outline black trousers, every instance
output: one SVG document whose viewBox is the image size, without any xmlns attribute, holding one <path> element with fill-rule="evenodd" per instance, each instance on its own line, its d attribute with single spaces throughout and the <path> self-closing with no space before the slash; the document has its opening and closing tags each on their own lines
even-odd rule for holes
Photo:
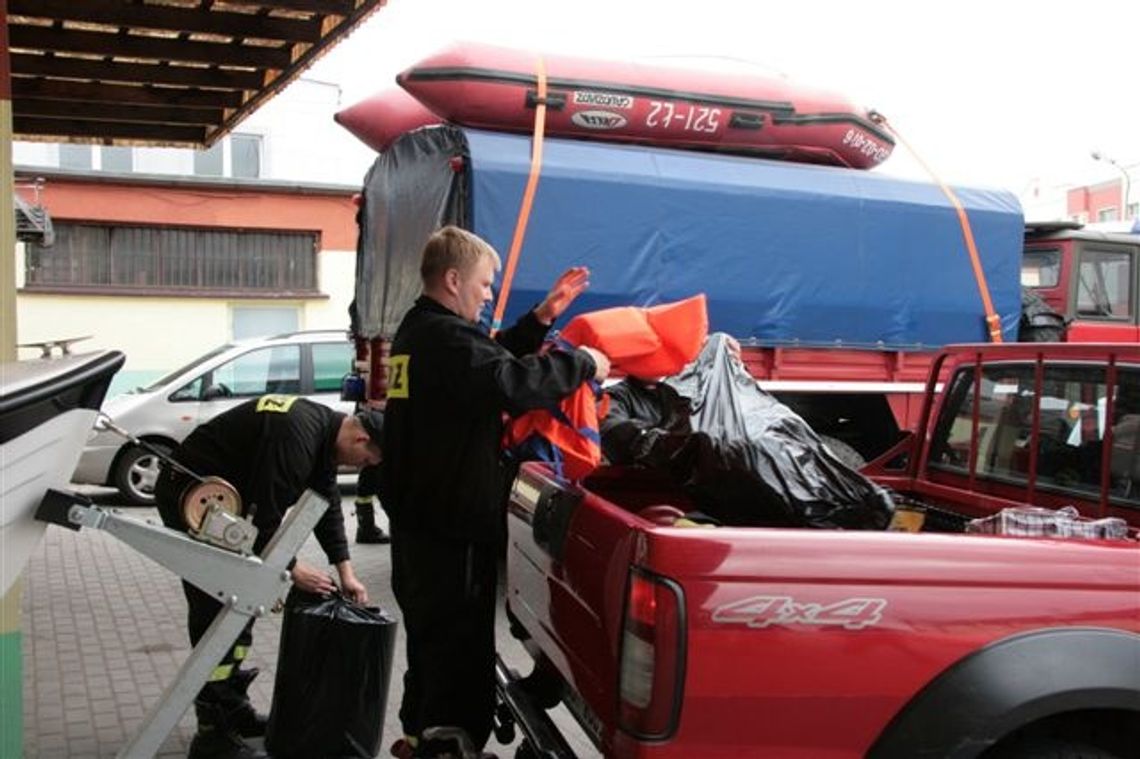
<svg viewBox="0 0 1140 759">
<path fill-rule="evenodd" d="M 244 690 L 238 684 L 238 672 L 252 643 L 252 619 L 243 629 L 223 658 L 214 669 L 207 683 L 199 692 L 199 700 L 209 703 L 217 703 L 227 710 L 247 700 Z M 188 605 L 187 625 L 191 646 L 195 646 L 207 630 L 222 607 L 221 603 L 191 584 L 183 581 L 182 586 Z"/>
<path fill-rule="evenodd" d="M 406 628 L 407 671 L 404 678 L 404 692 L 399 715 L 406 735 L 418 737 L 428 727 L 451 726 L 463 728 L 479 749 L 485 745 L 491 733 L 495 699 L 494 659 L 495 655 L 495 614 L 497 571 L 497 551 L 495 545 L 454 541 L 434 534 L 402 530 L 395 526 L 392 533 L 392 585 Z"/>
</svg>

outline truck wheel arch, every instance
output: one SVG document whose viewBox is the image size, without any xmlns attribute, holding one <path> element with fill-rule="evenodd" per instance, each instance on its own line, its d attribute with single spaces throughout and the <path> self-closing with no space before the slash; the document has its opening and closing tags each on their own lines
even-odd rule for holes
<svg viewBox="0 0 1140 759">
<path fill-rule="evenodd" d="M 1140 634 L 1101 628 L 1055 628 L 1024 633 L 995 642 L 953 664 L 919 692 L 895 715 L 866 755 L 872 759 L 900 757 L 975 757 L 1017 729 L 1053 715 L 1092 709 L 1117 709 L 1140 713 L 1140 680 L 1136 678 L 1140 652 Z"/>
</svg>

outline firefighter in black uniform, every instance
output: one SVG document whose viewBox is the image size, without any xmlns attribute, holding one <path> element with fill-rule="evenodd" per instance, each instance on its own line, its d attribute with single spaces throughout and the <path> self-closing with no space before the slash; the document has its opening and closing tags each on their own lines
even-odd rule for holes
<svg viewBox="0 0 1140 759">
<path fill-rule="evenodd" d="M 171 455 L 174 460 L 201 476 L 219 476 L 238 489 L 244 510 L 258 530 L 253 550 L 259 554 L 281 524 L 285 511 L 299 499 L 305 489 L 312 489 L 327 499 L 330 506 L 313 530 L 331 565 L 335 565 L 344 595 L 365 604 L 368 594 L 351 567 L 336 481 L 338 466 L 364 467 L 379 464 L 383 417 L 377 411 L 348 416 L 303 398 L 270 394 L 243 403 L 196 428 Z M 252 620 L 220 663 L 195 700 L 199 728 L 190 747 L 190 757 L 244 758 L 262 755 L 243 743 L 242 738 L 264 735 L 266 718 L 254 711 L 246 692 L 257 671 L 239 669 L 252 640 Z M 186 532 L 180 497 L 194 480 L 172 467 L 164 466 L 156 486 L 156 502 L 165 525 Z M 189 583 L 182 582 L 188 605 L 188 627 L 191 644 L 197 644 L 222 606 L 219 602 Z M 336 588 L 329 574 L 301 561 L 291 565 L 292 582 L 305 591 L 324 594 Z"/>
<path fill-rule="evenodd" d="M 608 375 L 609 360 L 590 348 L 536 355 L 551 323 L 588 284 L 588 271 L 581 266 L 565 272 L 541 304 L 492 340 L 477 322 L 491 295 L 491 286 L 500 261 L 493 248 L 479 237 L 455 227 L 446 227 L 433 235 L 424 249 L 421 270 L 423 293 L 401 322 L 391 348 L 385 421 L 382 505 L 388 514 L 392 543 L 392 584 L 407 630 L 407 669 L 400 715 L 406 737 L 391 748 L 395 756 L 435 756 L 455 751 L 454 743 L 422 740 L 421 733 L 429 727 L 461 727 L 480 749 L 490 736 L 494 703 L 494 623 L 498 558 L 504 544 L 503 473 L 500 455 L 504 412 L 515 414 L 557 403 L 587 380 Z"/>
</svg>

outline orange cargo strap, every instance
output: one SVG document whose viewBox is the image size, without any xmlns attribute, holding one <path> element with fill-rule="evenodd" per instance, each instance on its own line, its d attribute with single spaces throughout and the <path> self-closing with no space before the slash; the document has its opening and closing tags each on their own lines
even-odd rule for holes
<svg viewBox="0 0 1140 759">
<path fill-rule="evenodd" d="M 492 336 L 499 331 L 501 325 L 531 210 L 541 170 L 547 99 L 547 82 L 543 58 L 539 55 L 536 60 L 536 70 L 537 92 L 531 164 L 505 268 L 499 295 L 493 315 L 491 327 Z"/>
<path fill-rule="evenodd" d="M 953 190 L 939 178 L 933 170 L 882 114 L 872 111 L 870 115 L 873 120 L 888 129 L 909 151 L 940 188 L 956 211 L 968 252 L 985 313 L 985 321 L 991 342 L 998 344 L 1003 343 L 1000 317 L 995 311 L 986 279 L 967 214 Z"/>
</svg>

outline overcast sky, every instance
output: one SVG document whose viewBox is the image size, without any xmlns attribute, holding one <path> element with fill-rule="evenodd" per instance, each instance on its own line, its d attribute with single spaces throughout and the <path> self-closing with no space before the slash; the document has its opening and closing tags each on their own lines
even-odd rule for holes
<svg viewBox="0 0 1140 759">
<path fill-rule="evenodd" d="M 953 182 L 1001 187 L 1020 194 L 1037 178 L 1047 185 L 1107 180 L 1120 175 L 1088 155 L 1094 148 L 1130 167 L 1140 186 L 1140 0 L 1082 0 L 1078 2 L 1011 2 L 1004 0 L 934 2 L 715 0 L 388 0 L 388 4 L 304 76 L 337 83 L 347 106 L 390 84 L 395 73 L 454 40 L 472 40 L 552 52 L 651 62 L 669 58 L 707 67 L 727 67 L 826 87 L 883 112 L 929 165 Z M 920 176 L 923 172 L 900 145 L 879 170 L 895 175 Z"/>
</svg>

